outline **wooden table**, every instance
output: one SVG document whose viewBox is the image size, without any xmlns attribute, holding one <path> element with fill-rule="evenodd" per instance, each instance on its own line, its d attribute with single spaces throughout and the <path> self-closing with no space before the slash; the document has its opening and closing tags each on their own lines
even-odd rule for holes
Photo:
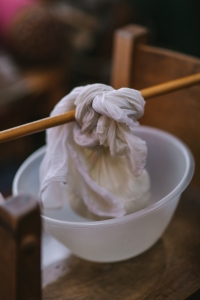
<svg viewBox="0 0 200 300">
<path fill-rule="evenodd" d="M 106 263 L 102 264 L 89 262 L 78 258 L 71 254 L 65 259 L 49 269 L 45 276 L 56 276 L 58 269 L 64 268 L 66 274 L 52 283 L 46 286 L 43 290 L 43 300 L 50 300 L 119 300 L 161 300 L 165 299 L 174 300 L 191 299 L 189 300 L 200 299 L 200 259 L 200 190 L 191 186 L 186 189 L 182 196 L 181 200 L 174 216 L 169 226 L 163 236 L 151 249 L 135 258 L 125 261 L 117 263 Z"/>
</svg>

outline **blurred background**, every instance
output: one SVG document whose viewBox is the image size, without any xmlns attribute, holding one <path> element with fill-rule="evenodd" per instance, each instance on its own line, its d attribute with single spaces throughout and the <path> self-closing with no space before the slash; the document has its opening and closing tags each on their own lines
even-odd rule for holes
<svg viewBox="0 0 200 300">
<path fill-rule="evenodd" d="M 200 56 L 200 2 L 196 0 L 122 0 L 73 0 L 47 1 L 25 0 L 0 0 L 0 131 L 48 116 L 56 103 L 74 87 L 91 83 L 99 82 L 109 84 L 112 59 L 112 48 L 113 34 L 116 29 L 131 23 L 143 25 L 150 29 L 149 44 L 164 48 L 170 49 L 198 57 Z M 36 134 L 8 142 L 0 144 L 0 191 L 7 197 L 11 192 L 11 186 L 13 178 L 20 164 L 34 151 L 45 144 L 45 132 Z"/>
</svg>

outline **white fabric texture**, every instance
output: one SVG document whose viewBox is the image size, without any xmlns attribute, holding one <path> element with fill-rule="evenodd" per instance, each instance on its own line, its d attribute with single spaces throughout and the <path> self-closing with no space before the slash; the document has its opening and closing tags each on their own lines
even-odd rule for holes
<svg viewBox="0 0 200 300">
<path fill-rule="evenodd" d="M 102 84 L 94 84 L 75 88 L 57 104 L 51 114 L 51 116 L 55 116 L 76 108 L 76 122 L 66 124 L 52 128 L 47 130 L 47 146 L 45 155 L 40 168 L 40 177 L 41 187 L 40 192 L 42 204 L 46 208 L 59 208 L 63 206 L 63 198 L 60 192 L 61 184 L 66 183 L 73 194 L 82 199 L 89 211 L 99 216 L 112 217 L 119 217 L 131 212 L 136 211 L 144 207 L 148 201 L 150 184 L 149 178 L 148 174 L 144 168 L 146 162 L 147 150 L 146 143 L 138 137 L 134 135 L 134 128 L 139 125 L 137 119 L 143 115 L 145 102 L 139 91 L 127 88 L 123 88 L 116 90 L 109 86 Z"/>
</svg>

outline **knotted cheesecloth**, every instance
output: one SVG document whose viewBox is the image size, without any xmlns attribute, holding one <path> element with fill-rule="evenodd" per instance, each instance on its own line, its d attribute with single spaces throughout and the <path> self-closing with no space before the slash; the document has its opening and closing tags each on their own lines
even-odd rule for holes
<svg viewBox="0 0 200 300">
<path fill-rule="evenodd" d="M 59 208 L 63 206 L 64 198 L 62 184 L 66 184 L 66 191 L 71 190 L 67 197 L 74 197 L 83 201 L 89 211 L 99 216 L 112 217 L 119 217 L 138 210 L 146 206 L 149 196 L 150 183 L 148 174 L 144 167 L 146 162 L 147 150 L 146 143 L 138 137 L 134 135 L 134 128 L 139 125 L 137 119 L 143 115 L 145 102 L 139 91 L 127 88 L 123 88 L 116 90 L 110 86 L 102 84 L 93 84 L 75 88 L 56 105 L 50 116 L 55 116 L 71 110 L 76 109 L 75 122 L 70 123 L 48 129 L 46 135 L 46 152 L 40 167 L 40 181 L 41 185 L 40 192 L 41 201 L 44 208 Z"/>
</svg>

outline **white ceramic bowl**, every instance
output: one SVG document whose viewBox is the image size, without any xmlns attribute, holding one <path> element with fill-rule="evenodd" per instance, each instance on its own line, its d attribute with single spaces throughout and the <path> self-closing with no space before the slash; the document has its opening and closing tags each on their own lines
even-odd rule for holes
<svg viewBox="0 0 200 300">
<path fill-rule="evenodd" d="M 178 139 L 170 134 L 160 130 L 149 127 L 141 126 L 134 131 L 137 135 L 147 142 L 148 151 L 148 155 L 146 168 L 150 174 L 151 182 L 151 198 L 150 202 L 146 208 L 134 213 L 118 218 L 100 221 L 92 221 L 79 216 L 69 206 L 57 211 L 46 211 L 42 212 L 42 217 L 45 229 L 50 233 L 58 240 L 69 248 L 75 255 L 88 260 L 98 262 L 111 262 L 123 260 L 133 257 L 143 252 L 152 246 L 162 235 L 173 215 L 178 203 L 181 194 L 189 183 L 193 175 L 194 169 L 194 160 L 188 148 Z M 39 188 L 39 180 L 38 176 L 39 166 L 45 151 L 44 147 L 31 155 L 22 165 L 15 176 L 13 184 L 13 195 L 28 193 L 37 197 Z"/>
</svg>

